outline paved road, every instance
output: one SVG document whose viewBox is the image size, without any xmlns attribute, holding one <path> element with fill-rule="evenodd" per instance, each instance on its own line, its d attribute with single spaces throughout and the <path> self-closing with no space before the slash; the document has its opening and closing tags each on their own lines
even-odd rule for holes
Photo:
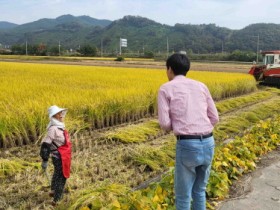
<svg viewBox="0 0 280 210">
<path fill-rule="evenodd" d="M 280 149 L 272 152 L 265 156 L 261 162 L 259 168 L 251 174 L 249 178 L 243 179 L 243 180 L 250 180 L 250 182 L 247 186 L 242 184 L 242 187 L 244 192 L 236 198 L 232 198 L 222 203 L 218 208 L 218 210 L 280 210 Z"/>
</svg>

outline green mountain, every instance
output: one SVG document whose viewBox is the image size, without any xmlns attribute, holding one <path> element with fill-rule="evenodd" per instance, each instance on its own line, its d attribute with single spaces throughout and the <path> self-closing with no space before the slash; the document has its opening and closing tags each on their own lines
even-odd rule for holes
<svg viewBox="0 0 280 210">
<path fill-rule="evenodd" d="M 4 21 L 0 21 L 0 29 L 10 29 L 15 27 L 19 25 L 12 23 Z"/>
<path fill-rule="evenodd" d="M 118 51 L 119 49 L 119 42 L 120 38 L 125 38 L 128 42 L 128 47 L 122 49 L 125 51 L 132 51 L 141 53 L 146 50 L 151 51 L 157 51 L 166 49 L 166 43 L 167 37 L 172 27 L 155 22 L 146 18 L 140 17 L 130 16 L 126 16 L 119 20 L 114 21 L 108 26 L 104 28 L 97 30 L 92 31 L 87 38 L 94 43 L 98 43 L 98 47 L 100 48 L 102 42 L 103 52 Z"/>
<path fill-rule="evenodd" d="M 92 30 L 96 28 L 101 28 L 108 25 L 113 21 L 107 20 L 100 20 L 87 16 L 83 16 L 75 17 L 71 15 L 64 15 L 54 19 L 41 19 L 37 21 L 20 25 L 12 28 L 8 30 L 6 29 L 0 30 L 0 43 L 7 45 L 22 44 L 26 42 L 26 41 L 31 44 L 38 44 L 43 43 L 47 45 L 57 45 L 58 42 L 61 41 L 61 43 L 66 43 L 65 47 L 72 47 L 75 43 L 80 43 L 80 40 L 84 40 L 86 35 Z"/>
<path fill-rule="evenodd" d="M 262 23 L 250 25 L 240 30 L 233 30 L 228 28 L 216 26 L 215 24 L 202 24 L 198 25 L 184 24 L 176 24 L 172 26 L 161 24 L 147 18 L 136 16 L 126 16 L 121 19 L 113 21 L 107 20 L 100 20 L 86 16 L 80 16 L 64 15 L 54 19 L 41 19 L 37 21 L 21 25 L 11 25 L 10 28 L 6 26 L 1 27 L 0 21 L 0 43 L 4 45 L 24 44 L 26 41 L 30 44 L 38 44 L 43 43 L 49 46 L 57 46 L 59 42 L 64 49 L 76 49 L 85 44 L 90 44 L 94 45 L 105 53 L 114 53 L 119 50 L 119 39 L 123 38 L 127 39 L 128 45 L 126 48 L 122 48 L 123 52 L 143 53 L 148 51 L 157 52 L 176 51 L 182 50 L 189 51 L 196 53 L 206 53 L 231 52 L 235 50 L 250 51 L 279 49 L 280 34 L 280 24 L 270 24 Z"/>
<path fill-rule="evenodd" d="M 225 40 L 225 44 L 226 42 L 228 48 L 231 49 L 247 50 L 249 49 L 255 51 L 257 51 L 257 47 L 259 50 L 279 50 L 280 48 L 280 24 L 264 23 L 260 23 L 256 24 L 253 24 L 246 27 L 240 30 L 234 31 L 231 36 L 226 39 Z"/>
</svg>

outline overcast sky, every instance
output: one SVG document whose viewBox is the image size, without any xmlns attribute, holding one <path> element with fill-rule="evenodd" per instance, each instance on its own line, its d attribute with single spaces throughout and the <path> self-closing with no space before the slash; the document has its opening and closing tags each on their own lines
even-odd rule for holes
<svg viewBox="0 0 280 210">
<path fill-rule="evenodd" d="M 221 27 L 226 27 L 232 29 L 240 29 L 254 23 L 273 23 L 280 24 L 280 0 L 0 0 L 0 21 L 6 21 L 18 24 L 32 22 L 42 18 L 54 18 L 66 14 L 70 14 L 76 16 L 87 15 L 94 18 L 101 19 L 116 20 L 121 18 L 126 15 L 142 16 L 163 24 L 167 24 L 172 26 L 177 23 L 188 24 L 206 24 L 213 23 Z"/>
</svg>

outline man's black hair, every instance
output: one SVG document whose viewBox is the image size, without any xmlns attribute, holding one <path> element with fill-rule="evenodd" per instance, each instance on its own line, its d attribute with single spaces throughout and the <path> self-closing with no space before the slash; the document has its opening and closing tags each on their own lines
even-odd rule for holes
<svg viewBox="0 0 280 210">
<path fill-rule="evenodd" d="M 176 53 L 167 58 L 166 65 L 166 66 L 168 70 L 170 66 L 174 73 L 174 75 L 182 75 L 186 76 L 186 75 L 190 68 L 190 62 L 187 56 L 183 54 Z"/>
</svg>

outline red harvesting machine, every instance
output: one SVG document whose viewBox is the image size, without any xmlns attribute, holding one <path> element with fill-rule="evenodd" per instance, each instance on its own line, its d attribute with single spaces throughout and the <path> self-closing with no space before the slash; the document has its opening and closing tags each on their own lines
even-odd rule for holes
<svg viewBox="0 0 280 210">
<path fill-rule="evenodd" d="M 260 81 L 260 83 L 268 85 L 279 86 L 280 86 L 280 50 L 276 50 L 274 51 L 262 51 L 261 53 L 263 57 L 263 63 L 260 65 L 253 65 L 250 70 L 249 73 L 255 77 L 256 81 Z"/>
</svg>

